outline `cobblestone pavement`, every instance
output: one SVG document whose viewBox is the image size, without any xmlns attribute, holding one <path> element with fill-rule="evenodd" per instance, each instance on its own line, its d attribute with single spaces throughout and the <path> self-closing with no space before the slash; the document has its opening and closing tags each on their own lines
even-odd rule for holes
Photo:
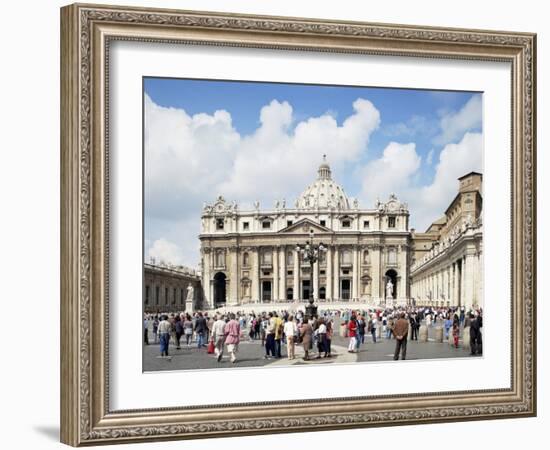
<svg viewBox="0 0 550 450">
<path fill-rule="evenodd" d="M 232 364 L 229 360 L 229 355 L 225 352 L 221 362 L 217 362 L 215 355 L 208 354 L 205 347 L 198 349 L 195 342 L 188 348 L 184 343 L 178 351 L 171 342 L 169 352 L 170 358 L 160 358 L 159 344 L 153 344 L 151 333 L 150 345 L 144 346 L 143 357 L 143 371 L 176 370 L 190 370 L 219 368 L 277 366 L 316 364 L 329 364 L 382 361 L 389 361 L 398 365 L 400 361 L 392 361 L 395 348 L 395 340 L 382 338 L 373 343 L 370 335 L 366 336 L 365 343 L 361 345 L 358 353 L 347 353 L 348 339 L 335 334 L 332 341 L 332 357 L 328 358 L 313 359 L 309 361 L 302 360 L 304 354 L 302 345 L 296 345 L 296 358 L 288 361 L 286 345 L 282 345 L 282 359 L 264 359 L 265 349 L 261 344 L 261 340 L 251 340 L 247 337 L 241 341 L 237 355 L 237 362 Z M 423 343 L 409 340 L 407 344 L 407 360 L 446 358 L 470 358 L 468 349 L 462 348 L 461 341 L 458 349 L 451 346 L 446 342 L 438 343 L 433 341 L 434 328 L 431 326 L 428 342 Z M 316 358 L 317 352 L 315 348 L 309 355 Z"/>
</svg>

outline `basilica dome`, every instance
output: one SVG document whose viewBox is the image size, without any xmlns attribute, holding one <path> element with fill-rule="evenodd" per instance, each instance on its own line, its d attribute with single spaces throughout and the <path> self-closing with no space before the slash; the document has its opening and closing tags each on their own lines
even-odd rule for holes
<svg viewBox="0 0 550 450">
<path fill-rule="evenodd" d="M 350 202 L 342 187 L 337 183 L 332 180 L 330 167 L 326 161 L 326 157 L 323 157 L 323 163 L 319 166 L 318 173 L 318 178 L 310 185 L 306 188 L 297 200 L 296 205 L 297 209 L 325 209 L 329 208 L 342 209 L 350 209 Z"/>
</svg>

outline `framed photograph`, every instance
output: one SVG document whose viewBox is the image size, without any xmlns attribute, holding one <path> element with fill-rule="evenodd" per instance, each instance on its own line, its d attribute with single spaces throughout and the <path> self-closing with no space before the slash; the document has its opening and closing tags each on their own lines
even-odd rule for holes
<svg viewBox="0 0 550 450">
<path fill-rule="evenodd" d="M 130 442 L 535 416 L 536 412 L 536 275 L 535 146 L 536 35 L 529 33 L 457 29 L 76 4 L 61 9 L 61 179 L 62 442 L 75 446 Z"/>
</svg>

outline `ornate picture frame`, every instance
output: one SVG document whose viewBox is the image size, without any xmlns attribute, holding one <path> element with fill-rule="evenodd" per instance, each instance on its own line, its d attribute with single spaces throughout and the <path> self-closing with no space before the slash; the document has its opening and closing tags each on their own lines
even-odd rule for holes
<svg viewBox="0 0 550 450">
<path fill-rule="evenodd" d="M 75 4 L 61 9 L 61 403 L 61 441 L 73 446 L 174 439 L 188 439 L 270 433 L 284 433 L 347 428 L 535 416 L 536 412 L 536 213 L 536 35 L 527 33 L 424 27 L 218 13 Z M 109 407 L 109 232 L 109 148 L 108 73 L 110 44 L 118 40 L 305 51 L 452 59 L 468 61 L 503 61 L 511 64 L 512 131 L 511 216 L 511 384 L 509 388 L 378 396 L 362 396 L 327 400 L 307 399 L 290 401 L 114 411 Z"/>
</svg>

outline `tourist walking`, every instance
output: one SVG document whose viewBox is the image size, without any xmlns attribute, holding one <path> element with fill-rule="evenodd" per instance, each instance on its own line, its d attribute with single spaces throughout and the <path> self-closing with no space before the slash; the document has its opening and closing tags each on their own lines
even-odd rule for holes
<svg viewBox="0 0 550 450">
<path fill-rule="evenodd" d="M 297 326 L 292 315 L 290 315 L 287 321 L 284 325 L 284 329 L 283 330 L 286 337 L 287 343 L 287 356 L 289 360 L 295 359 L 295 342 L 298 330 L 297 331 Z"/>
<path fill-rule="evenodd" d="M 225 336 L 226 334 L 225 344 L 227 345 L 227 349 L 230 355 L 230 359 L 232 363 L 236 363 L 236 354 L 238 351 L 238 347 L 240 340 L 240 327 L 239 323 L 235 318 L 235 314 L 231 312 L 229 322 L 225 326 Z"/>
<path fill-rule="evenodd" d="M 326 327 L 326 338 L 325 343 L 326 341 L 325 352 L 324 357 L 331 357 L 331 344 L 334 331 L 333 324 L 332 320 L 327 320 Z"/>
<path fill-rule="evenodd" d="M 192 340 L 193 330 L 193 323 L 189 314 L 186 314 L 184 319 L 183 320 L 183 325 L 185 340 L 187 347 L 191 347 L 190 346 Z"/>
<path fill-rule="evenodd" d="M 302 324 L 300 331 L 300 335 L 304 351 L 304 360 L 309 360 L 309 352 L 311 347 L 312 341 L 313 329 L 310 323 L 306 319 Z"/>
<path fill-rule="evenodd" d="M 376 315 L 373 313 L 371 318 L 369 320 L 367 331 L 371 333 L 373 343 L 376 343 L 376 339 L 377 323 Z"/>
<path fill-rule="evenodd" d="M 470 316 L 470 341 L 471 355 L 473 356 L 482 354 L 482 336 L 481 332 L 482 324 L 482 318 L 479 314 L 476 318 L 473 313 Z"/>
<path fill-rule="evenodd" d="M 400 317 L 394 325 L 393 329 L 393 333 L 396 340 L 396 345 L 394 355 L 394 360 L 399 360 L 399 354 L 401 351 L 401 359 L 404 360 L 406 359 L 406 352 L 407 342 L 409 323 L 404 312 L 400 313 Z"/>
<path fill-rule="evenodd" d="M 213 337 L 215 348 L 215 353 L 218 362 L 222 361 L 225 339 L 225 331 L 226 323 L 225 319 L 223 315 L 219 315 L 213 325 Z"/>
<path fill-rule="evenodd" d="M 155 344 L 159 342 L 158 339 L 158 331 L 159 321 L 157 316 L 155 316 L 153 322 L 153 334 L 154 342 Z"/>
<path fill-rule="evenodd" d="M 199 312 L 195 321 L 194 331 L 195 331 L 197 339 L 197 346 L 199 349 L 207 346 L 206 341 L 208 330 L 207 321 L 201 312 Z"/>
<path fill-rule="evenodd" d="M 282 357 L 281 352 L 281 343 L 283 332 L 283 326 L 284 324 L 282 319 L 275 313 L 274 312 L 275 333 L 274 337 L 275 345 L 275 354 L 276 358 L 280 358 Z"/>
<path fill-rule="evenodd" d="M 276 356 L 275 353 L 275 320 L 271 311 L 268 316 L 267 324 L 265 330 L 265 358 L 268 359 Z"/>
<path fill-rule="evenodd" d="M 353 353 L 355 352 L 356 347 L 357 323 L 355 315 L 352 315 L 348 323 L 347 328 L 348 335 L 350 339 L 349 338 L 348 352 Z"/>
<path fill-rule="evenodd" d="M 169 357 L 169 347 L 171 324 L 169 320 L 168 321 L 168 316 L 165 315 L 160 318 L 162 319 L 158 326 L 159 339 L 160 343 L 160 350 L 162 358 L 163 356 Z"/>
<path fill-rule="evenodd" d="M 174 321 L 175 319 L 175 337 L 176 349 L 180 350 L 180 344 L 181 336 L 182 336 L 184 332 L 183 327 L 183 323 L 179 315 L 176 315 Z"/>
<path fill-rule="evenodd" d="M 454 321 L 452 329 L 453 343 L 456 349 L 457 347 L 458 349 L 459 341 L 459 336 L 460 332 L 459 319 L 458 321 Z"/>
<path fill-rule="evenodd" d="M 321 356 L 322 352 L 326 357 L 327 352 L 326 349 L 326 341 L 327 327 L 325 323 L 323 318 L 320 318 L 318 322 L 317 335 L 318 340 L 317 344 L 318 350 L 318 354 L 317 358 L 321 358 Z"/>
</svg>

